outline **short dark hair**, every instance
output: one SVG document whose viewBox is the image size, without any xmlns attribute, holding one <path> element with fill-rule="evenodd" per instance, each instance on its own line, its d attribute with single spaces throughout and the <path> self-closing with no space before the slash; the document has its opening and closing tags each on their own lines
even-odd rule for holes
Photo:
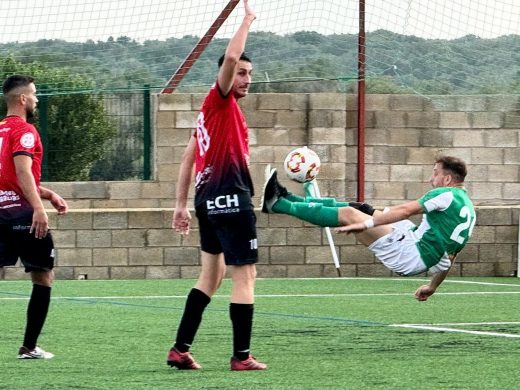
<svg viewBox="0 0 520 390">
<path fill-rule="evenodd" d="M 450 172 L 455 181 L 459 183 L 463 183 L 467 174 L 467 167 L 465 163 L 462 159 L 456 157 L 448 156 L 438 156 L 434 162 L 442 165 L 442 169 Z"/>
<path fill-rule="evenodd" d="M 241 61 L 245 61 L 251 63 L 252 63 L 251 59 L 244 53 L 242 53 L 239 60 Z M 218 67 L 220 68 L 224 62 L 225 54 L 224 54 L 219 58 L 218 63 Z"/>
<path fill-rule="evenodd" d="M 25 87 L 29 85 L 34 82 L 34 78 L 30 76 L 24 75 L 13 75 L 11 76 L 10 76 L 4 81 L 3 86 L 3 92 L 4 96 L 8 94 L 11 91 L 19 87 Z"/>
</svg>

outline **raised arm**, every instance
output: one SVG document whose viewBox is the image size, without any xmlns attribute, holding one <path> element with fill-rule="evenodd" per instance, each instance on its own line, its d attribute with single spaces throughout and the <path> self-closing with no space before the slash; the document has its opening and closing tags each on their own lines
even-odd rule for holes
<svg viewBox="0 0 520 390">
<path fill-rule="evenodd" d="M 218 80 L 220 91 L 224 96 L 228 95 L 232 88 L 240 57 L 244 51 L 246 42 L 251 24 L 256 19 L 256 15 L 250 6 L 247 0 L 243 0 L 245 12 L 244 18 L 240 26 L 234 35 L 230 40 L 226 49 L 222 66 L 220 68 L 218 76 Z"/>
</svg>

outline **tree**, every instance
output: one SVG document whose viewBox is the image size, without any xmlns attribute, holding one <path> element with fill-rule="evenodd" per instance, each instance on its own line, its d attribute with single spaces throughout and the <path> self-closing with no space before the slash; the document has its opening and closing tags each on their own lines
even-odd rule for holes
<svg viewBox="0 0 520 390">
<path fill-rule="evenodd" d="M 90 169 L 96 160 L 100 158 L 103 153 L 105 144 L 116 134 L 116 126 L 106 118 L 102 97 L 89 93 L 78 93 L 92 88 L 92 82 L 83 76 L 70 74 L 63 69 L 51 69 L 40 63 L 35 62 L 23 64 L 14 60 L 11 55 L 0 59 L 0 76 L 4 79 L 11 74 L 28 74 L 34 77 L 37 84 L 40 106 L 47 103 L 48 145 L 44 145 L 48 156 L 48 181 L 76 181 L 88 179 Z M 77 91 L 68 93 L 52 94 L 58 89 L 62 91 Z M 5 104 L 2 108 L 2 114 L 5 114 Z"/>
<path fill-rule="evenodd" d="M 517 90 L 509 87 L 518 77 L 517 73 L 520 60 L 520 35 L 503 36 L 492 39 L 484 39 L 471 35 L 454 40 L 428 39 L 404 35 L 383 30 L 377 30 L 366 33 L 366 74 L 373 76 L 394 76 L 393 83 L 402 87 L 401 92 L 416 91 L 420 93 L 435 92 L 450 94 L 471 94 L 483 91 L 495 91 L 504 93 Z M 90 80 L 94 80 L 96 88 L 103 89 L 140 88 L 147 83 L 154 89 L 162 88 L 201 38 L 193 35 L 186 35 L 181 38 L 171 37 L 164 40 L 148 40 L 141 43 L 130 36 L 110 37 L 104 41 L 70 42 L 44 39 L 34 42 L 20 42 L 0 43 L 0 53 L 13 52 L 16 60 L 23 63 L 37 61 L 51 68 L 65 69 L 69 73 L 81 75 Z M 252 32 L 249 36 L 246 51 L 254 63 L 253 80 L 265 83 L 256 87 L 254 91 L 277 92 L 311 92 L 344 90 L 345 86 L 328 80 L 344 79 L 357 73 L 357 56 L 358 40 L 356 34 L 339 34 L 325 35 L 310 31 L 300 31 L 283 36 L 268 32 Z M 205 91 L 215 80 L 217 72 L 216 61 L 225 50 L 229 38 L 214 38 L 179 86 L 179 91 Z M 377 81 L 376 86 L 393 90 L 392 86 Z"/>
</svg>

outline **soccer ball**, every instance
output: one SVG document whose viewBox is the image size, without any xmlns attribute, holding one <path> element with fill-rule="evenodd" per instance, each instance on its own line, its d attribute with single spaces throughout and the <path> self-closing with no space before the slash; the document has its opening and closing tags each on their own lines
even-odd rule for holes
<svg viewBox="0 0 520 390">
<path fill-rule="evenodd" d="M 312 181 L 318 175 L 320 168 L 320 160 L 318 155 L 312 150 L 305 146 L 295 149 L 288 154 L 284 162 L 284 168 L 288 177 L 292 180 L 301 183 Z"/>
</svg>

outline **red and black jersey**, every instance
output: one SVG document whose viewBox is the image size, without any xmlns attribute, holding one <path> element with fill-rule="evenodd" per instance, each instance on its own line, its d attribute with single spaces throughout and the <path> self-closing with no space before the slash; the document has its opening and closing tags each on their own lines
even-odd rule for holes
<svg viewBox="0 0 520 390">
<path fill-rule="evenodd" d="M 32 208 L 24 197 L 17 178 L 14 162 L 14 157 L 18 155 L 26 155 L 32 157 L 32 172 L 38 189 L 40 185 L 41 175 L 41 165 L 43 154 L 43 149 L 40 137 L 34 126 L 26 122 L 23 118 L 16 116 L 8 116 L 0 122 L 0 223 L 11 221 L 19 216 L 25 215 L 29 212 L 32 212 Z"/>
<path fill-rule="evenodd" d="M 202 105 L 197 121 L 197 125 L 194 134 L 197 142 L 195 163 L 196 167 L 196 186 L 195 205 L 198 205 L 208 199 L 216 196 L 233 192 L 249 192 L 253 196 L 253 185 L 249 170 L 249 149 L 248 128 L 243 114 L 232 91 L 225 98 L 221 93 L 217 82 L 211 88 Z"/>
</svg>

